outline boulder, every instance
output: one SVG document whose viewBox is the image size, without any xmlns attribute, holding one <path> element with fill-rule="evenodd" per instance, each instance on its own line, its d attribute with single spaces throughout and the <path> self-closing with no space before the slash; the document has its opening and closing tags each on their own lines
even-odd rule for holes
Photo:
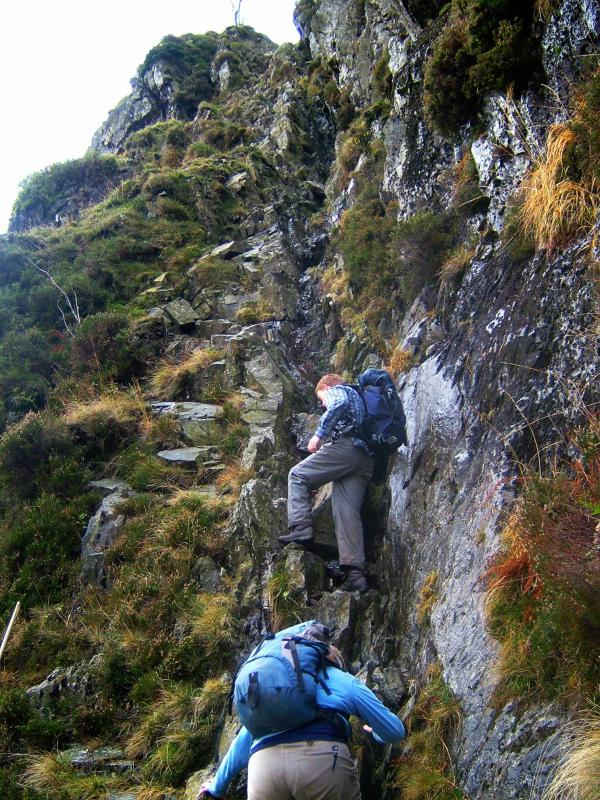
<svg viewBox="0 0 600 800">
<path fill-rule="evenodd" d="M 94 749 L 74 747 L 62 752 L 61 757 L 77 770 L 85 774 L 99 773 L 120 774 L 131 772 L 136 768 L 135 762 L 126 758 L 122 748 L 111 746 L 106 746 Z"/>
<path fill-rule="evenodd" d="M 190 303 L 186 300 L 182 298 L 178 298 L 164 305 L 165 311 L 176 324 L 183 328 L 191 326 L 195 324 L 198 315 Z"/>
<path fill-rule="evenodd" d="M 151 404 L 152 412 L 158 415 L 167 414 L 173 414 L 179 418 L 182 438 L 189 444 L 200 447 L 218 443 L 222 434 L 222 430 L 220 421 L 223 414 L 223 407 L 216 405 L 203 403 L 183 402 L 156 402 Z"/>
<path fill-rule="evenodd" d="M 82 542 L 80 580 L 85 585 L 94 585 L 107 589 L 107 576 L 105 570 L 105 551 L 111 547 L 122 529 L 125 522 L 125 516 L 118 511 L 118 505 L 130 495 L 131 487 L 121 481 L 99 481 L 91 484 L 99 489 L 107 491 L 114 490 L 104 498 L 97 511 L 89 520 Z"/>
<path fill-rule="evenodd" d="M 58 668 L 53 671 L 40 683 L 27 690 L 28 699 L 33 707 L 40 709 L 55 705 L 58 700 L 63 700 L 71 706 L 82 704 L 88 701 L 95 691 L 94 671 L 96 657 L 89 662 L 85 662 L 65 668 Z"/>
<path fill-rule="evenodd" d="M 169 450 L 164 450 L 157 453 L 158 457 L 169 463 L 184 465 L 208 462 L 214 457 L 215 452 L 214 448 L 207 446 L 202 447 L 188 447 Z"/>
</svg>

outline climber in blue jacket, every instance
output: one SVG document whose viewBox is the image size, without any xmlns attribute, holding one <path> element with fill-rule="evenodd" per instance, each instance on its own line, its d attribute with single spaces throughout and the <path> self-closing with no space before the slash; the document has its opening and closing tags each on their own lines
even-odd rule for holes
<svg viewBox="0 0 600 800">
<path fill-rule="evenodd" d="M 348 749 L 349 727 L 346 717 L 353 714 L 368 723 L 362 727 L 379 743 L 394 743 L 405 737 L 405 729 L 399 718 L 386 708 L 370 689 L 344 670 L 342 656 L 334 647 L 330 647 L 327 669 L 327 678 L 317 685 L 316 700 L 320 713 L 315 720 L 303 726 L 253 740 L 248 730 L 242 727 L 222 761 L 216 774 L 211 782 L 202 786 L 197 797 L 222 797 L 233 778 L 248 765 L 248 800 L 360 800 L 360 789 L 356 767 Z"/>
</svg>

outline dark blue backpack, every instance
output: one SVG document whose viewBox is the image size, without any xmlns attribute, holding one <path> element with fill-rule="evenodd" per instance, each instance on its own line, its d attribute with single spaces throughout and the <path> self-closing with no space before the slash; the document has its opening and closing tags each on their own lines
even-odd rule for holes
<svg viewBox="0 0 600 800">
<path fill-rule="evenodd" d="M 262 641 L 239 669 L 234 683 L 233 698 L 241 721 L 254 738 L 280 732 L 309 723 L 318 716 L 316 693 L 317 681 L 326 686 L 317 674 L 327 677 L 325 661 L 330 646 L 324 642 L 303 637 L 302 633 L 312 626 L 320 625 L 313 620 L 285 630 Z"/>
<path fill-rule="evenodd" d="M 371 368 L 360 374 L 358 378 L 359 385 L 353 387 L 360 395 L 364 403 L 367 415 L 365 422 L 357 429 L 358 433 L 377 454 L 388 455 L 394 452 L 402 445 L 408 445 L 405 414 L 393 380 L 386 370 Z"/>
</svg>

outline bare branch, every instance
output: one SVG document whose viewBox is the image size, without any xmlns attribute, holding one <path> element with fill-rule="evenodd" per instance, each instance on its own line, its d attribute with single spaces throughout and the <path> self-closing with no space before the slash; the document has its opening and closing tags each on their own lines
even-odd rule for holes
<svg viewBox="0 0 600 800">
<path fill-rule="evenodd" d="M 50 282 L 60 293 L 64 298 L 68 306 L 68 310 L 75 321 L 76 325 L 80 325 L 81 317 L 76 291 L 73 291 L 73 301 L 69 296 L 65 290 L 59 285 L 49 271 L 42 267 L 30 258 L 26 258 L 27 262 L 38 271 L 46 276 Z M 66 316 L 60 304 L 60 300 L 57 300 L 57 306 L 61 313 L 65 327 L 68 332 L 71 336 L 75 335 L 73 331 L 67 322 Z"/>
<path fill-rule="evenodd" d="M 234 22 L 235 26 L 239 26 L 241 23 L 241 8 L 243 0 L 230 0 L 230 3 L 234 17 Z"/>
</svg>

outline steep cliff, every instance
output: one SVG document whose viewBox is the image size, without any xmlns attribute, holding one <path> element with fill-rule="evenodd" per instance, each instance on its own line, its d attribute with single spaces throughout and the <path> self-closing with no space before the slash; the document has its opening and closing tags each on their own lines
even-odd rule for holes
<svg viewBox="0 0 600 800">
<path fill-rule="evenodd" d="M 354 743 L 365 798 L 541 798 L 557 764 L 565 723 L 588 710 L 598 693 L 598 477 L 596 241 L 600 152 L 597 135 L 599 6 L 594 2 L 530 3 L 416 0 L 300 0 L 295 13 L 303 41 L 279 48 L 248 28 L 164 40 L 147 56 L 126 98 L 93 137 L 94 156 L 35 175 L 17 202 L 11 233 L 1 241 L 0 393 L 5 431 L 0 442 L 2 614 L 18 599 L 25 605 L 0 681 L 0 737 L 5 753 L 48 752 L 30 763 L 21 787 L 22 761 L 1 762 L 0 784 L 9 798 L 189 798 L 210 769 L 216 730 L 222 728 L 221 752 L 236 726 L 222 715 L 233 668 L 264 630 L 313 616 L 328 623 L 353 670 L 408 722 L 411 734 L 402 748 L 377 748 L 358 733 Z M 324 566 L 336 549 L 327 488 L 315 497 L 315 552 L 276 543 L 285 522 L 286 471 L 303 454 L 316 420 L 315 379 L 332 368 L 349 376 L 382 363 L 394 373 L 404 403 L 409 439 L 372 486 L 364 508 L 371 590 L 363 595 L 332 590 Z"/>
</svg>

